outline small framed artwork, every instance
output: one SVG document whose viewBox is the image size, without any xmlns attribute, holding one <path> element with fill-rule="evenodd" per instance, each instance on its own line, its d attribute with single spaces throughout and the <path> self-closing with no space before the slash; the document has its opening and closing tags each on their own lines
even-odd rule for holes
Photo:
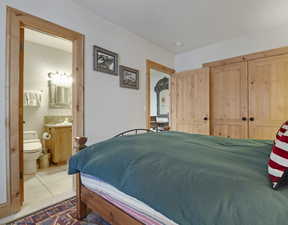
<svg viewBox="0 0 288 225">
<path fill-rule="evenodd" d="M 97 46 L 94 46 L 94 70 L 101 72 L 106 73 L 117 76 L 118 74 L 118 54 L 108 50 L 102 48 Z"/>
<path fill-rule="evenodd" d="M 135 89 L 139 89 L 139 70 L 138 70 L 121 65 L 120 65 L 119 69 L 120 77 L 120 87 L 127 88 Z"/>
</svg>

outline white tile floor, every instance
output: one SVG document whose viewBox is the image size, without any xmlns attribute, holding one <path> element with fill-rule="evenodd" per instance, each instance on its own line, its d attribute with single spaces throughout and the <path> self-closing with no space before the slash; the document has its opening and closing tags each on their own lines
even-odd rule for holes
<svg viewBox="0 0 288 225">
<path fill-rule="evenodd" d="M 67 174 L 67 166 L 52 167 L 44 170 L 39 170 L 35 176 L 24 176 L 24 202 L 21 211 L 11 216 L 0 220 L 0 224 L 4 224 L 10 221 L 24 216 L 40 209 L 48 206 L 63 200 L 71 197 L 75 194 L 73 188 L 73 178 Z"/>
</svg>

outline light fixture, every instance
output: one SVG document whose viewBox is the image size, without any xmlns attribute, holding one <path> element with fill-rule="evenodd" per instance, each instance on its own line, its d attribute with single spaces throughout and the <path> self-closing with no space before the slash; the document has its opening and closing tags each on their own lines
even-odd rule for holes
<svg viewBox="0 0 288 225">
<path fill-rule="evenodd" d="M 59 73 L 58 71 L 55 73 L 51 73 L 53 72 L 48 73 L 48 79 L 52 82 L 50 83 L 54 84 L 58 86 L 69 87 L 72 85 L 73 80 L 71 75 L 64 73 Z"/>
<path fill-rule="evenodd" d="M 183 45 L 184 44 L 180 41 L 176 41 L 178 42 L 175 42 L 175 45 L 178 47 L 182 47 Z"/>
</svg>

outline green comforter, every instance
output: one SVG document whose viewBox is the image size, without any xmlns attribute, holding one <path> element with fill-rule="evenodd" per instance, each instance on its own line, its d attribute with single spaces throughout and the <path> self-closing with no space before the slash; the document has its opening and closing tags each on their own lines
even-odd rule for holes
<svg viewBox="0 0 288 225">
<path fill-rule="evenodd" d="M 163 132 L 113 138 L 103 142 L 92 145 L 72 157 L 69 163 L 69 173 L 73 174 L 79 171 L 96 177 L 114 186 L 123 192 L 140 200 L 169 218 L 181 225 L 288 225 L 288 187 L 277 191 L 271 189 L 266 170 L 266 163 L 271 150 L 272 141 L 242 140 L 190 134 L 175 132 Z"/>
</svg>

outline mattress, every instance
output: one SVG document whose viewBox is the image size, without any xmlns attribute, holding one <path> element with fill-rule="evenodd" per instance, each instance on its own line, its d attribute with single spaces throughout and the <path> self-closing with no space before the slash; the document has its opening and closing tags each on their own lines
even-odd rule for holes
<svg viewBox="0 0 288 225">
<path fill-rule="evenodd" d="M 273 145 L 272 141 L 256 140 L 234 139 L 176 132 L 162 132 L 156 133 L 151 132 L 144 134 L 116 137 L 90 146 L 73 155 L 69 161 L 69 174 L 84 173 L 97 178 L 111 185 L 120 191 L 139 200 L 176 223 L 183 225 L 288 225 L 287 215 L 288 201 L 288 188 L 284 188 L 278 191 L 272 190 L 270 181 L 267 177 L 267 162 Z"/>
<path fill-rule="evenodd" d="M 111 185 L 106 183 L 95 177 L 87 174 L 81 173 L 81 181 L 84 186 L 95 193 L 96 193 L 111 203 L 124 211 L 128 214 L 135 218 L 139 221 L 147 225 L 178 225 L 174 222 L 160 213 L 150 207 L 146 204 L 120 191 Z"/>
</svg>

